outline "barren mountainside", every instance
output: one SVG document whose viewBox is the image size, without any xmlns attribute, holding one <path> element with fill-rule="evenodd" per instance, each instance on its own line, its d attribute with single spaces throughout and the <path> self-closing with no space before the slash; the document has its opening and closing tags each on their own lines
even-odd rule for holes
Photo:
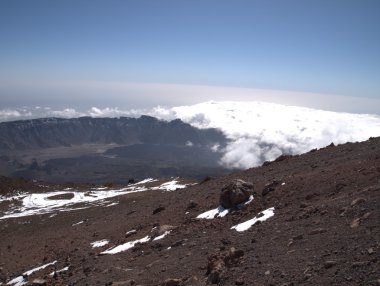
<svg viewBox="0 0 380 286">
<path fill-rule="evenodd" d="M 126 185 L 52 184 L 15 179 L 2 178 L 0 204 L 0 281 L 4 283 L 44 283 L 48 285 L 379 285 L 380 209 L 380 138 L 373 138 L 368 141 L 328 147 L 297 156 L 283 156 L 260 167 L 205 180 L 201 183 L 175 178 L 165 181 L 146 180 L 138 184 Z M 221 189 L 237 179 L 253 184 L 253 198 L 236 208 L 224 209 L 219 205 Z"/>
</svg>

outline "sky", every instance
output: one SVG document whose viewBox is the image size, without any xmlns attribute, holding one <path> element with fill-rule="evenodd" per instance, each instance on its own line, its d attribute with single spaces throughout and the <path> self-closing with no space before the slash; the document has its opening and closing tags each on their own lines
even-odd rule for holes
<svg viewBox="0 0 380 286">
<path fill-rule="evenodd" d="M 123 0 L 71 0 L 61 1 L 39 0 L 30 1 L 14 0 L 0 0 L 0 110 L 10 112 L 15 108 L 38 106 L 56 108 L 74 108 L 78 110 L 86 110 L 92 107 L 129 109 L 136 108 L 150 108 L 158 105 L 171 106 L 191 104 L 213 100 L 259 100 L 338 111 L 380 114 L 380 1 L 374 0 L 357 1 L 349 0 L 269 0 L 265 1 L 247 0 L 139 0 L 133 1 Z"/>
</svg>

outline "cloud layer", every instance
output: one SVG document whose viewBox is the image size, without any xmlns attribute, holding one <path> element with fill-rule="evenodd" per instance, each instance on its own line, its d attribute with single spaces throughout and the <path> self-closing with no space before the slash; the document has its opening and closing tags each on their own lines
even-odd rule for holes
<svg viewBox="0 0 380 286">
<path fill-rule="evenodd" d="M 158 108 L 154 110 L 153 115 L 164 119 L 179 118 L 199 128 L 208 128 L 212 127 L 221 129 L 232 141 L 224 151 L 224 155 L 222 161 L 223 165 L 231 167 L 246 168 L 260 165 L 267 160 L 272 160 L 282 154 L 298 154 L 306 152 L 314 148 L 320 148 L 332 143 L 339 144 L 347 142 L 363 141 L 372 136 L 380 136 L 380 117 L 375 115 L 366 115 L 330 112 L 306 108 L 259 102 L 207 102 L 190 106 L 175 107 L 168 110 Z"/>
<path fill-rule="evenodd" d="M 330 112 L 307 108 L 260 102 L 234 102 L 230 101 L 210 102 L 169 108 L 159 107 L 147 110 L 122 110 L 118 108 L 98 108 L 94 107 L 85 112 L 79 112 L 74 109 L 54 110 L 47 108 L 36 107 L 32 109 L 0 110 L 0 121 L 26 118 L 52 116 L 61 117 L 73 117 L 84 116 L 101 117 L 138 116 L 146 114 L 167 120 L 179 118 L 198 128 L 217 128 L 222 130 L 232 142 L 223 150 L 218 150 L 224 154 L 221 162 L 224 166 L 242 168 L 257 166 L 268 160 L 272 160 L 282 154 L 300 154 L 315 148 L 320 148 L 332 143 L 339 144 L 347 142 L 363 141 L 371 137 L 380 136 L 380 116 L 374 115 L 357 114 Z"/>
<path fill-rule="evenodd" d="M 110 107 L 103 108 L 93 107 L 86 111 L 79 111 L 73 108 L 57 109 L 53 109 L 49 107 L 43 107 L 38 106 L 34 107 L 27 107 L 11 109 L 0 109 L 0 122 L 5 121 L 11 121 L 28 119 L 48 117 L 73 118 L 85 116 L 98 117 L 118 117 L 122 116 L 137 117 L 143 114 L 148 114 L 150 110 L 140 109 L 122 110 L 118 108 L 108 108 Z"/>
</svg>

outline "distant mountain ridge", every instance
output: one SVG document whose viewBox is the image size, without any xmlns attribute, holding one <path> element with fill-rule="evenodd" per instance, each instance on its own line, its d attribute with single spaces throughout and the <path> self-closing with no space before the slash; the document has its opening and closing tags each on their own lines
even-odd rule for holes
<svg viewBox="0 0 380 286">
<path fill-rule="evenodd" d="M 161 120 L 148 116 L 142 116 L 138 118 L 121 117 L 117 118 L 100 118 L 84 117 L 68 119 L 58 118 L 47 118 L 0 123 L 0 174 L 4 175 L 59 182 L 76 181 L 104 182 L 108 181 L 123 182 L 127 181 L 131 178 L 140 179 L 148 177 L 161 177 L 180 176 L 194 178 L 226 174 L 229 170 L 219 164 L 223 154 L 221 150 L 226 146 L 228 141 L 224 134 L 218 129 L 198 129 L 178 119 L 170 121 Z"/>
<path fill-rule="evenodd" d="M 68 119 L 58 118 L 47 118 L 7 122 L 0 122 L 0 149 L 5 150 L 15 150 L 45 148 L 75 145 L 89 143 L 108 144 L 112 143 L 124 145 L 127 144 L 137 144 L 182 145 L 190 144 L 196 146 L 204 146 L 217 143 L 225 143 L 226 139 L 222 133 L 215 129 L 197 129 L 179 119 L 168 122 L 144 115 L 138 118 L 121 117 L 119 118 L 100 118 L 84 117 Z"/>
</svg>

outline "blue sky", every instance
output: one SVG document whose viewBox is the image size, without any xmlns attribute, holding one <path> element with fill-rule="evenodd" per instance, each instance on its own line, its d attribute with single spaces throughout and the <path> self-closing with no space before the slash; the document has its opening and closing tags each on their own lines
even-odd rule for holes
<svg viewBox="0 0 380 286">
<path fill-rule="evenodd" d="M 21 105 L 43 105 L 80 106 L 91 105 L 91 101 L 104 106 L 125 104 L 139 107 L 148 101 L 171 103 L 161 92 L 159 100 L 152 90 L 140 92 L 146 97 L 139 101 L 133 97 L 140 96 L 132 90 L 98 89 L 99 83 L 129 83 L 182 84 L 185 88 L 190 85 L 221 86 L 293 91 L 380 99 L 380 0 L 322 0 L 315 1 L 295 0 L 260 1 L 250 0 L 191 0 L 187 1 L 175 0 L 97 1 L 4 0 L 0 2 L 0 108 Z M 214 94 L 203 94 L 204 100 L 219 98 Z"/>
</svg>

